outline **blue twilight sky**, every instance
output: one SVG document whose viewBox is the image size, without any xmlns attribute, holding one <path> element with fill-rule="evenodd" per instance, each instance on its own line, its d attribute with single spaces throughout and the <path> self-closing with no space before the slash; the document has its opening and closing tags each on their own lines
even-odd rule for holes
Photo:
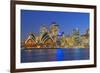
<svg viewBox="0 0 100 73">
<path fill-rule="evenodd" d="M 59 32 L 64 32 L 65 34 L 66 35 L 71 33 L 74 28 L 79 28 L 80 32 L 80 34 L 83 34 L 89 27 L 89 13 L 85 13 L 73 12 L 64 12 L 48 11 L 43 11 L 27 10 L 21 10 L 21 38 L 22 40 L 28 37 L 28 33 L 33 32 L 37 34 L 39 34 L 40 28 L 40 26 L 44 24 L 45 25 L 49 28 L 49 26 L 50 26 L 52 22 L 56 22 L 59 26 Z"/>
</svg>

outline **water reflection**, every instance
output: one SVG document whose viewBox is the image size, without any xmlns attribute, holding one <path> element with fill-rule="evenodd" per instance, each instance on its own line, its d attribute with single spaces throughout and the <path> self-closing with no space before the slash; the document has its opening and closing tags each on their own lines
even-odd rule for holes
<svg viewBox="0 0 100 73">
<path fill-rule="evenodd" d="M 70 48 L 61 49 L 63 48 L 58 48 L 56 49 L 34 49 L 30 50 L 24 49 L 21 50 L 21 61 L 22 63 L 29 62 L 39 62 L 54 61 L 62 61 L 67 60 L 65 61 L 70 60 L 84 60 L 89 59 L 89 49 L 88 48 L 82 49 L 84 48 L 76 48 L 78 49 L 74 48 L 76 49 Z"/>
</svg>

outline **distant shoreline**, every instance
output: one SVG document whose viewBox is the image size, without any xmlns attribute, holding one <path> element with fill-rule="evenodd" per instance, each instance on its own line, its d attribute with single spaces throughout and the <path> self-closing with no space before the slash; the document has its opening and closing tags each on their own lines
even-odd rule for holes
<svg viewBox="0 0 100 73">
<path fill-rule="evenodd" d="M 90 49 L 88 48 L 20 48 L 23 49 L 28 50 L 39 49 Z"/>
</svg>

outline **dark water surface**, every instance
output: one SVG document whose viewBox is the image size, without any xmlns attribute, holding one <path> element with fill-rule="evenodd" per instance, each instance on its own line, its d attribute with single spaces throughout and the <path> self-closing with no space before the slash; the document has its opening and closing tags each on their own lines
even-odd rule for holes
<svg viewBox="0 0 100 73">
<path fill-rule="evenodd" d="M 55 61 L 62 61 L 77 60 L 85 60 L 89 59 L 89 49 L 87 48 L 63 48 L 49 49 L 40 49 L 36 48 L 36 49 L 29 50 L 25 49 L 22 49 L 21 52 L 21 61 L 22 63 L 31 62 L 40 62 Z"/>
</svg>

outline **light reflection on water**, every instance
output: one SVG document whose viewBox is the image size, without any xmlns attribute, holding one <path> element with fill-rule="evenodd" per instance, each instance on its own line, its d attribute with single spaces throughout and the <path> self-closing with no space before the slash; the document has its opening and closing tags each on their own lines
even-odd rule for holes
<svg viewBox="0 0 100 73">
<path fill-rule="evenodd" d="M 65 61 L 72 60 L 84 60 L 89 59 L 89 49 L 87 48 L 82 49 L 84 48 L 65 48 L 61 49 L 63 48 L 51 49 L 40 49 L 36 48 L 35 50 L 35 48 L 31 50 L 23 49 L 21 51 L 21 61 L 22 63 L 29 62 L 39 62 L 54 61 L 63 61 L 67 60 Z"/>
</svg>

